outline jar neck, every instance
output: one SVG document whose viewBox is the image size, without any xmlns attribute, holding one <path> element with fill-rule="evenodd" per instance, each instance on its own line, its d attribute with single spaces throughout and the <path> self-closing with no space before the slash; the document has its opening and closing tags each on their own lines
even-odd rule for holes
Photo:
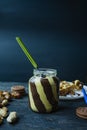
<svg viewBox="0 0 87 130">
<path fill-rule="evenodd" d="M 57 74 L 57 70 L 55 69 L 43 68 L 37 68 L 39 69 L 34 69 L 33 72 L 34 76 L 46 77 L 47 76 L 56 76 Z"/>
</svg>

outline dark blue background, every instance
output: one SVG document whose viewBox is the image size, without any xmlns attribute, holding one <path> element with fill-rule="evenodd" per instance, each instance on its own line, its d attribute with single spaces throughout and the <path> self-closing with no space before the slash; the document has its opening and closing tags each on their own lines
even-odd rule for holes
<svg viewBox="0 0 87 130">
<path fill-rule="evenodd" d="M 31 53 L 39 65 L 39 67 L 44 67 L 53 68 L 57 69 L 60 79 L 72 81 L 72 80 L 79 79 L 84 82 L 86 82 L 87 80 L 87 29 L 86 25 L 87 21 L 86 17 L 87 17 L 86 1 L 84 0 L 30 0 L 4 0 L 0 1 L 0 81 L 28 81 L 28 80 L 32 75 L 33 66 L 31 64 L 26 57 L 17 43 L 15 39 L 16 36 L 20 36 Z"/>
</svg>

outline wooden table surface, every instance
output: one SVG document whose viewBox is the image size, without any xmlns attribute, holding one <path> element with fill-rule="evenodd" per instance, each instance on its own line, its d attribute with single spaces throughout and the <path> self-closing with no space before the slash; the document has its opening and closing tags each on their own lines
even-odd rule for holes
<svg viewBox="0 0 87 130">
<path fill-rule="evenodd" d="M 28 96 L 26 96 L 21 99 L 16 99 L 8 103 L 10 104 L 7 106 L 9 110 L 9 112 L 14 111 L 16 111 L 18 114 L 18 118 L 19 116 L 18 122 L 17 122 L 14 124 L 13 125 L 8 123 L 5 118 L 4 121 L 2 125 L 0 125 L 0 129 L 3 130 L 83 130 L 87 129 L 87 121 L 86 119 L 82 119 L 76 116 L 75 111 L 77 107 L 82 106 L 86 106 L 86 105 L 83 98 L 78 100 L 68 101 L 59 101 L 59 110 L 56 112 L 48 114 L 39 114 L 32 111 L 31 110 L 28 105 Z M 0 90 L 6 90 L 10 91 L 11 90 L 11 86 L 16 85 L 24 85 L 26 89 L 26 93 L 27 91 L 27 83 L 15 82 L 0 82 Z"/>
</svg>

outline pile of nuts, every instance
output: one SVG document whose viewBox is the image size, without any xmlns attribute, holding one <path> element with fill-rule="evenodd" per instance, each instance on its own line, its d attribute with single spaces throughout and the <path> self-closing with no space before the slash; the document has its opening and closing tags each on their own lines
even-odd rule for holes
<svg viewBox="0 0 87 130">
<path fill-rule="evenodd" d="M 7 122 L 9 122 L 9 123 L 13 123 L 14 121 L 16 121 L 17 118 L 17 113 L 16 112 L 10 112 L 9 116 L 8 116 L 8 108 L 6 107 L 7 106 L 12 98 L 12 96 L 10 92 L 7 91 L 2 91 L 0 90 L 0 124 L 2 124 L 3 121 L 3 119 L 7 117 Z M 8 117 L 7 116 L 8 116 Z"/>
<path fill-rule="evenodd" d="M 11 99 L 11 95 L 10 92 L 4 91 L 0 91 L 0 107 L 6 106 Z"/>
<path fill-rule="evenodd" d="M 60 82 L 59 93 L 60 91 L 60 96 L 66 96 L 68 94 L 75 95 L 75 90 L 81 90 L 83 86 L 83 84 L 80 80 L 76 80 L 71 82 L 66 81 L 62 81 Z"/>
</svg>

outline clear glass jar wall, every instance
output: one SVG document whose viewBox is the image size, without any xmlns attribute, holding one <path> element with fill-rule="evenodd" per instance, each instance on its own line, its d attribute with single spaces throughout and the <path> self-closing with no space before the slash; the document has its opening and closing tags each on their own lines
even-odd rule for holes
<svg viewBox="0 0 87 130">
<path fill-rule="evenodd" d="M 54 111 L 56 111 L 58 108 L 59 92 L 59 78 L 57 76 L 57 70 L 53 69 L 45 68 L 40 68 L 38 69 L 34 69 L 33 74 L 34 74 L 29 80 L 28 88 L 29 92 L 29 104 L 31 109 L 36 112 L 44 113 L 48 113 Z"/>
</svg>

